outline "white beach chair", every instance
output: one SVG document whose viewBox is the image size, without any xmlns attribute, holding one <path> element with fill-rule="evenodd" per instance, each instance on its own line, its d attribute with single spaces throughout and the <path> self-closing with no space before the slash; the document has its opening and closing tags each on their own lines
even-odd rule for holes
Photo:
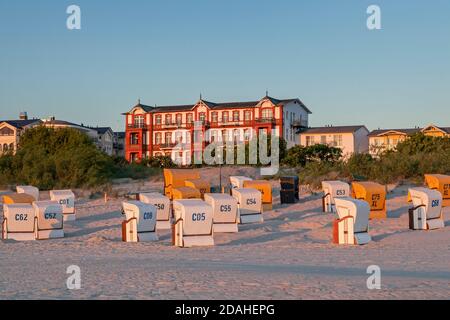
<svg viewBox="0 0 450 320">
<path fill-rule="evenodd" d="M 230 176 L 230 180 L 231 188 L 233 189 L 240 188 L 244 188 L 244 181 L 249 181 L 254 180 L 248 177 L 242 176 Z"/>
<path fill-rule="evenodd" d="M 348 197 L 344 197 L 342 198 L 335 198 L 335 205 L 338 217 L 333 226 L 333 242 L 339 244 L 356 244 L 361 245 L 369 243 L 371 240 L 369 233 L 369 223 L 370 207 L 366 201 L 359 200 Z"/>
<path fill-rule="evenodd" d="M 323 212 L 332 213 L 336 213 L 335 207 L 335 203 L 334 199 L 340 197 L 350 197 L 350 187 L 348 183 L 340 181 L 322 181 L 322 187 L 324 194 L 322 199 L 323 207 Z"/>
<path fill-rule="evenodd" d="M 33 186 L 16 186 L 16 190 L 18 194 L 19 193 L 27 194 L 33 197 L 35 201 L 39 201 L 39 189 Z"/>
<path fill-rule="evenodd" d="M 204 197 L 206 202 L 212 207 L 213 215 L 213 227 L 214 233 L 234 233 L 238 232 L 238 219 L 237 200 L 231 196 L 227 194 L 215 194 L 207 193 Z"/>
<path fill-rule="evenodd" d="M 36 221 L 36 239 L 41 240 L 57 238 L 64 238 L 63 221 L 63 207 L 58 202 L 54 201 L 37 201 L 33 203 L 33 207 L 35 211 Z"/>
<path fill-rule="evenodd" d="M 141 193 L 139 196 L 139 200 L 145 203 L 154 205 L 157 210 L 157 222 L 156 226 L 157 230 L 162 230 L 171 229 L 171 206 L 170 199 L 162 194 L 156 193 Z"/>
<path fill-rule="evenodd" d="M 3 220 L 2 225 L 2 239 L 10 239 L 18 241 L 26 241 L 35 240 L 35 210 L 31 204 L 4 204 Z"/>
<path fill-rule="evenodd" d="M 196 199 L 187 199 L 185 200 L 177 200 L 173 201 L 173 206 L 175 222 L 173 233 L 173 245 L 180 247 L 209 246 L 214 246 L 213 231 L 213 216 L 212 207 L 203 201 Z"/>
<path fill-rule="evenodd" d="M 156 221 L 157 211 L 155 206 L 151 204 L 147 204 L 140 201 L 122 201 L 123 214 L 125 215 L 125 221 L 122 222 L 122 240 L 126 242 L 142 242 L 157 241 L 158 237 L 156 233 Z"/>
<path fill-rule="evenodd" d="M 249 188 L 239 188 L 237 189 L 232 189 L 232 196 L 236 199 L 238 208 L 238 212 L 240 224 L 244 224 L 260 222 L 264 222 L 262 211 L 262 197 L 261 192 L 255 189 Z"/>
<path fill-rule="evenodd" d="M 444 228 L 444 221 L 442 211 L 442 195 L 439 191 L 421 187 L 419 188 L 410 188 L 409 192 L 413 204 L 413 208 L 409 209 L 409 228 L 413 230 L 428 230 Z"/>
<path fill-rule="evenodd" d="M 70 190 L 53 190 L 51 191 L 50 192 L 50 199 L 53 201 L 57 201 L 63 208 L 64 221 L 75 221 L 76 219 L 75 204 L 75 197 L 74 193 Z"/>
</svg>

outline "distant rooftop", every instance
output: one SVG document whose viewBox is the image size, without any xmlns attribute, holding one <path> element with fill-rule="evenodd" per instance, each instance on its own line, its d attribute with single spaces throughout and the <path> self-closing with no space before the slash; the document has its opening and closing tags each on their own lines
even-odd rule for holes
<svg viewBox="0 0 450 320">
<path fill-rule="evenodd" d="M 314 127 L 308 128 L 301 132 L 301 134 L 325 134 L 344 133 L 353 133 L 357 131 L 362 128 L 366 128 L 365 127 L 364 125 L 354 125 L 352 126 L 332 126 L 318 127 Z"/>
<path fill-rule="evenodd" d="M 37 119 L 29 119 L 27 120 L 0 120 L 0 123 L 7 123 L 12 126 L 16 128 L 20 129 L 35 123 L 41 122 L 41 120 Z"/>
</svg>

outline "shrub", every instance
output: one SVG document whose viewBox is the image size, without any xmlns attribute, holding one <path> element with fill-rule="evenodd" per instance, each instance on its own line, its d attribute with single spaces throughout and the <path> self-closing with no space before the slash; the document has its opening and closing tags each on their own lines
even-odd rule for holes
<svg viewBox="0 0 450 320">
<path fill-rule="evenodd" d="M 325 145 L 318 144 L 306 147 L 297 145 L 288 150 L 285 157 L 281 162 L 282 164 L 294 167 L 300 166 L 304 166 L 310 162 L 337 162 L 342 156 L 342 150 L 338 148 L 332 147 Z"/>
</svg>

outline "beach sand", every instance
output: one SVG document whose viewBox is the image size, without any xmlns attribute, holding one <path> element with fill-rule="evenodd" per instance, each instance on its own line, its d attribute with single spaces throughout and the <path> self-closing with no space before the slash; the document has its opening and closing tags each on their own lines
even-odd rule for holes
<svg viewBox="0 0 450 320">
<path fill-rule="evenodd" d="M 398 187 L 388 195 L 388 220 L 370 221 L 370 231 L 373 241 L 366 246 L 338 246 L 331 243 L 333 215 L 321 213 L 321 196 L 317 194 L 302 194 L 300 202 L 292 205 L 279 205 L 279 184 L 273 181 L 275 210 L 264 213 L 265 223 L 241 226 L 238 234 L 215 234 L 215 247 L 182 249 L 171 246 L 171 236 L 169 231 L 160 232 L 160 241 L 153 243 L 122 243 L 121 238 L 121 199 L 112 199 L 105 203 L 103 199 L 90 200 L 85 198 L 77 199 L 77 221 L 65 223 L 65 239 L 29 242 L 0 241 L 0 299 L 450 299 L 450 207 L 444 210 L 445 229 L 431 231 L 412 231 L 408 229 L 406 186 Z M 366 283 L 369 275 L 365 272 L 370 264 L 381 267 L 381 290 L 368 290 Z M 75 264 L 81 268 L 81 290 L 68 290 L 66 268 Z M 123 190 L 162 191 L 162 181 L 123 185 L 116 187 Z M 218 170 L 210 169 L 208 175 L 214 183 L 218 181 Z M 226 169 L 223 177 L 229 177 Z"/>
</svg>

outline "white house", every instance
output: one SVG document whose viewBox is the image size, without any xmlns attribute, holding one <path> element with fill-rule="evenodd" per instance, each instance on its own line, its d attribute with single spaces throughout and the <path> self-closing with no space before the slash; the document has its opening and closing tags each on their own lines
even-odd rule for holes
<svg viewBox="0 0 450 320">
<path fill-rule="evenodd" d="M 354 126 L 332 126 L 308 128 L 300 133 L 300 145 L 307 146 L 318 144 L 322 144 L 338 148 L 340 148 L 344 157 L 348 156 L 354 153 L 361 153 L 368 152 L 369 148 L 368 136 L 369 132 L 365 126 L 361 125 Z"/>
</svg>

